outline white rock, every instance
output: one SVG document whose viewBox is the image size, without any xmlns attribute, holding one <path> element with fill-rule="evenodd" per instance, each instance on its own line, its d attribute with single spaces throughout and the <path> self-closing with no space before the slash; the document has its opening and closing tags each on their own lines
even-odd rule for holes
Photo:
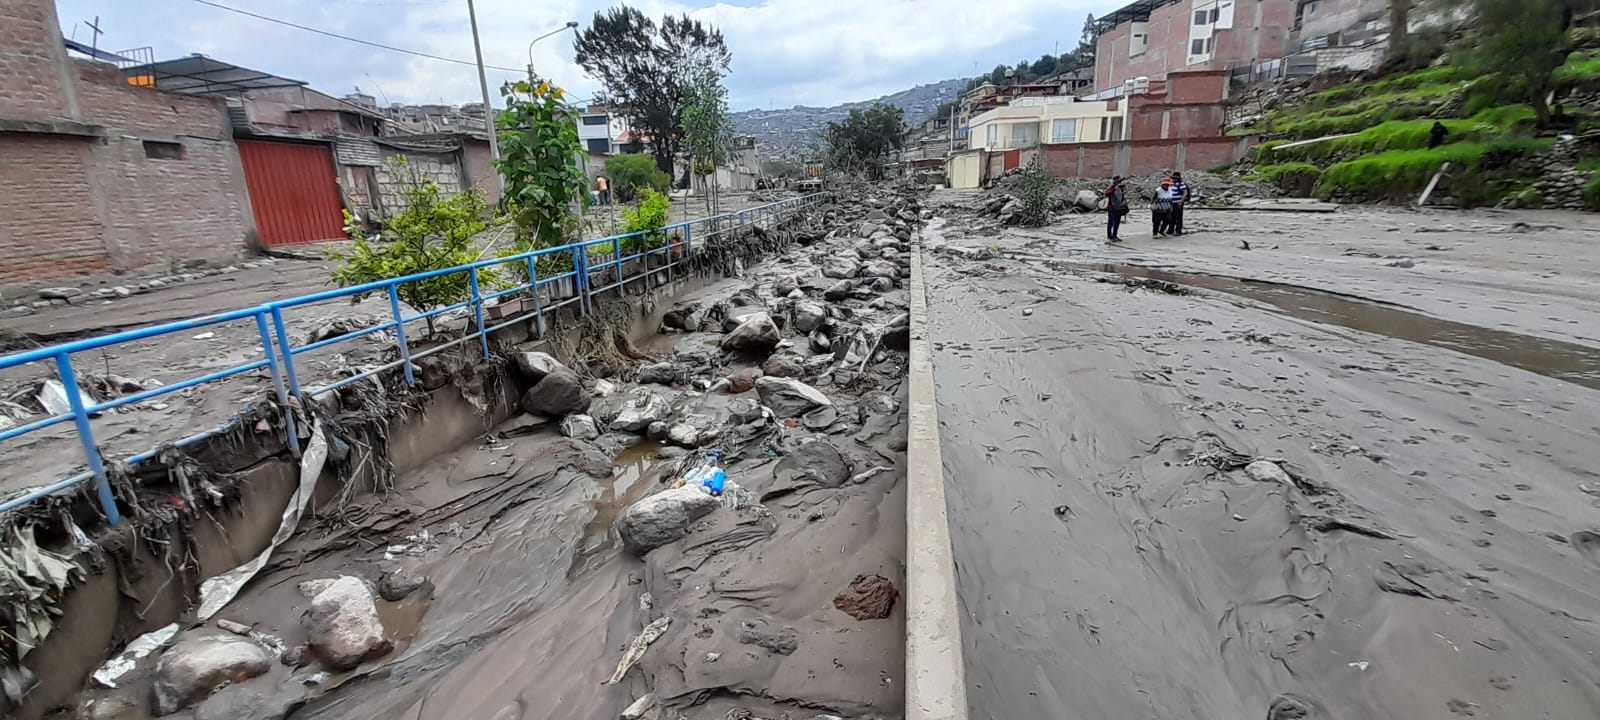
<svg viewBox="0 0 1600 720">
<path fill-rule="evenodd" d="M 204 699 L 228 683 L 255 677 L 266 673 L 271 667 L 272 655 L 264 648 L 247 639 L 220 635 L 191 637 L 178 643 L 164 653 L 157 664 L 153 693 L 157 715 L 169 715 Z"/>
<path fill-rule="evenodd" d="M 308 631 L 308 643 L 331 671 L 349 670 L 367 659 L 383 655 L 392 649 L 392 644 L 386 637 L 371 590 L 358 577 L 340 576 L 313 599 L 305 617 Z"/>
<path fill-rule="evenodd" d="M 658 547 L 675 541 L 687 535 L 689 525 L 716 510 L 722 502 L 699 486 L 688 485 L 664 491 L 640 500 L 627 508 L 617 522 L 618 533 L 631 553 L 641 556 Z"/>
<path fill-rule="evenodd" d="M 588 415 L 579 414 L 566 416 L 560 423 L 560 431 L 564 436 L 576 439 L 589 441 L 597 439 L 600 433 L 594 419 Z"/>
<path fill-rule="evenodd" d="M 1277 463 L 1267 460 L 1257 460 L 1248 464 L 1245 468 L 1247 476 L 1258 482 L 1274 482 L 1289 485 L 1293 484 L 1292 479 Z"/>
</svg>

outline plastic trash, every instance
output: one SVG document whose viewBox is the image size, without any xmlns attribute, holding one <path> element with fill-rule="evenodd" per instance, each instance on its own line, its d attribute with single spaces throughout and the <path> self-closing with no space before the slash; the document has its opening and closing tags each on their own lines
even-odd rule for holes
<svg viewBox="0 0 1600 720">
<path fill-rule="evenodd" d="M 727 481 L 725 470 L 721 466 L 722 450 L 714 449 L 707 452 L 706 459 L 699 465 L 689 471 L 685 476 L 685 485 L 704 487 L 711 495 L 721 497 Z"/>
<path fill-rule="evenodd" d="M 66 389 L 61 382 L 54 380 L 46 380 L 40 385 L 36 398 L 42 408 L 53 416 L 66 415 L 72 412 Z M 97 404 L 95 400 L 80 388 L 76 388 L 83 407 L 92 407 Z M 90 417 L 95 418 L 99 417 L 101 413 L 91 413 Z"/>
</svg>

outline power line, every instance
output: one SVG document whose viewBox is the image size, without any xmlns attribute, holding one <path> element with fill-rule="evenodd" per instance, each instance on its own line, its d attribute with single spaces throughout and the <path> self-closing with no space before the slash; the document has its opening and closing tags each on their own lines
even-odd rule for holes
<svg viewBox="0 0 1600 720">
<path fill-rule="evenodd" d="M 385 50 L 474 67 L 478 66 L 475 62 L 440 56 L 378 43 L 314 28 L 232 7 L 208 0 L 193 0 L 200 4 L 309 32 Z M 484 68 L 516 73 L 522 73 L 526 70 L 488 65 Z"/>
</svg>

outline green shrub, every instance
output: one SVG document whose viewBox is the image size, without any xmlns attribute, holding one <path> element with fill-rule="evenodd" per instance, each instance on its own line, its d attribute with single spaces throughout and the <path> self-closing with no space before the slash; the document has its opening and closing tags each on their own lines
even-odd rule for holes
<svg viewBox="0 0 1600 720">
<path fill-rule="evenodd" d="M 445 195 L 434 182 L 409 182 L 400 189 L 405 208 L 389 219 L 381 236 L 388 243 L 372 244 L 357 235 L 349 251 L 328 253 L 331 259 L 341 262 L 330 278 L 341 288 L 468 264 L 481 259 L 471 239 L 488 227 L 488 209 L 481 191 L 475 188 L 453 195 Z M 460 272 L 399 285 L 398 296 L 405 303 L 422 312 L 466 300 L 471 295 L 469 273 Z M 479 285 L 489 288 L 497 283 L 498 275 L 492 267 L 479 270 Z M 427 319 L 430 334 L 435 330 L 434 316 Z M 370 293 L 360 293 L 351 298 L 357 303 Z"/>
<path fill-rule="evenodd" d="M 1299 162 L 1293 162 L 1277 165 L 1266 165 L 1256 167 L 1257 179 L 1273 185 L 1286 194 L 1295 197 L 1310 197 L 1322 173 L 1321 169 L 1309 163 Z"/>
<path fill-rule="evenodd" d="M 1274 148 L 1283 143 L 1264 143 L 1257 156 L 1268 163 L 1281 163 L 1289 161 L 1323 161 L 1342 155 L 1375 153 L 1396 150 L 1423 149 L 1427 147 L 1434 121 L 1430 119 L 1384 121 L 1349 136 L 1285 149 L 1268 149 L 1269 144 Z M 1492 108 L 1468 120 L 1441 120 L 1447 130 L 1446 143 L 1483 142 L 1502 137 L 1533 121 L 1533 110 L 1525 105 Z"/>
<path fill-rule="evenodd" d="M 1600 174 L 1596 174 L 1586 185 L 1584 191 L 1584 200 L 1587 207 L 1592 210 L 1600 210 Z"/>
<path fill-rule="evenodd" d="M 659 193 L 667 192 L 672 179 L 664 172 L 658 169 L 653 156 L 642 154 L 622 154 L 608 159 L 605 165 L 605 172 L 610 184 L 609 186 L 620 201 L 631 202 L 638 196 L 641 188 L 653 190 Z"/>
<path fill-rule="evenodd" d="M 1563 65 L 1556 69 L 1553 74 L 1553 78 L 1558 86 L 1588 86 L 1600 81 L 1600 51 L 1581 51 L 1571 53 Z"/>
<path fill-rule="evenodd" d="M 669 201 L 667 196 L 649 188 L 642 188 L 642 200 L 637 208 L 623 208 L 621 213 L 623 221 L 623 234 L 646 233 L 624 240 L 624 249 L 627 254 L 635 254 L 645 249 L 653 249 L 661 247 L 664 243 L 663 235 L 660 231 L 667 224 L 669 217 Z"/>
</svg>

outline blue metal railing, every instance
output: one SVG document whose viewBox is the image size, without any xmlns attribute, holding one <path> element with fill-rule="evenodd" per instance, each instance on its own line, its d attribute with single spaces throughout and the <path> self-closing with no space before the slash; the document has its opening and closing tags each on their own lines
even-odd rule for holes
<svg viewBox="0 0 1600 720">
<path fill-rule="evenodd" d="M 108 524 L 118 526 L 122 520 L 107 475 L 105 460 L 94 438 L 90 419 L 106 411 L 265 368 L 270 374 L 276 399 L 284 415 L 287 444 L 296 456 L 301 450 L 292 406 L 400 366 L 407 383 L 415 385 L 413 362 L 475 338 L 485 359 L 490 355 L 488 337 L 494 331 L 533 318 L 536 337 L 544 337 L 546 313 L 575 303 L 581 315 L 593 312 L 593 295 L 665 273 L 669 282 L 677 278 L 678 257 L 687 258 L 696 239 L 764 223 L 770 226 L 783 216 L 818 204 L 825 196 L 820 193 L 667 226 L 660 231 L 666 240 L 660 247 L 650 248 L 643 232 L 597 239 L 480 261 L 476 263 L 274 301 L 255 307 L 199 317 L 0 356 L 0 370 L 48 360 L 54 363 L 69 404 L 68 412 L 0 432 L 0 443 L 69 421 L 73 422 L 87 461 L 87 471 L 50 485 L 34 489 L 0 503 L 0 514 L 91 481 Z M 86 404 L 71 361 L 74 354 L 249 319 L 255 322 L 262 358 L 233 367 L 95 404 Z M 391 315 L 387 322 L 296 347 L 287 332 L 283 311 L 321 302 L 383 292 Z M 400 358 L 307 392 L 300 386 L 295 357 L 332 345 L 385 331 L 394 333 Z M 467 272 L 470 298 L 462 302 L 409 316 L 403 312 L 398 289 L 406 284 Z M 406 324 L 467 308 L 471 309 L 473 332 L 414 354 L 406 335 Z M 486 293 L 482 281 L 482 270 L 515 263 L 524 263 L 528 282 Z M 486 316 L 486 303 L 516 294 L 525 294 L 534 308 L 492 326 Z M 569 257 L 571 269 L 540 277 L 538 259 Z M 224 432 L 232 422 L 178 440 L 174 445 L 183 448 Z M 158 448 L 124 458 L 124 465 L 133 466 L 157 456 Z M 630 263 L 641 263 L 641 271 L 630 276 Z M 659 267 L 650 267 L 655 257 L 666 258 Z M 638 250 L 625 256 L 626 244 Z M 597 272 L 606 284 L 596 285 Z"/>
</svg>

